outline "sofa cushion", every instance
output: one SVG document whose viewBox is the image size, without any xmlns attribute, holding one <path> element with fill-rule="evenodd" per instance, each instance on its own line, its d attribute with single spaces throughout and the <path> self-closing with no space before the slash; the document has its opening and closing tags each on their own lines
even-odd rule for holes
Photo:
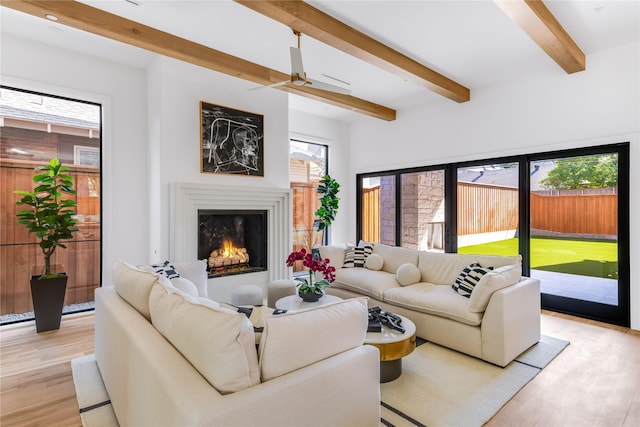
<svg viewBox="0 0 640 427">
<path fill-rule="evenodd" d="M 459 294 L 467 298 L 470 298 L 472 292 L 476 286 L 488 272 L 494 268 L 492 267 L 484 268 L 477 263 L 473 263 L 464 268 L 463 268 L 451 287 Z"/>
<path fill-rule="evenodd" d="M 194 367 L 212 386 L 222 394 L 227 394 L 245 389 L 259 383 L 259 373 L 253 328 L 247 317 L 243 314 L 222 308 L 203 299 L 196 299 L 172 287 L 163 276 L 152 288 L 149 301 L 152 324 Z"/>
<path fill-rule="evenodd" d="M 378 243 L 373 246 L 373 252 L 381 256 L 384 260 L 383 270 L 389 273 L 395 274 L 399 266 L 405 263 L 411 263 L 417 266 L 418 262 L 418 253 L 416 250 L 400 247 L 390 246 Z"/>
<path fill-rule="evenodd" d="M 141 269 L 124 261 L 120 260 L 115 264 L 113 271 L 113 281 L 115 290 L 120 296 L 145 317 L 150 321 L 149 301 L 149 297 L 152 287 L 158 279 L 158 275 Z"/>
<path fill-rule="evenodd" d="M 344 246 L 330 245 L 322 246 L 319 248 L 320 254 L 323 259 L 330 259 L 330 264 L 336 268 L 340 268 L 344 263 L 346 249 Z"/>
<path fill-rule="evenodd" d="M 347 268 L 360 267 L 364 267 L 366 262 L 367 257 L 372 253 L 372 246 L 348 246 L 345 252 L 344 263 L 341 267 Z"/>
<path fill-rule="evenodd" d="M 483 267 L 493 267 L 495 268 L 513 265 L 517 264 L 521 266 L 522 260 L 522 256 L 518 254 L 514 256 L 503 256 L 481 255 L 477 255 L 475 261 L 477 262 Z"/>
<path fill-rule="evenodd" d="M 450 285 L 438 285 L 422 282 L 410 286 L 393 288 L 386 291 L 384 297 L 384 301 L 402 307 L 417 311 L 451 319 L 466 324 L 476 326 L 480 324 L 482 319 L 482 313 L 471 312 L 469 309 L 468 300 L 453 292 Z"/>
<path fill-rule="evenodd" d="M 418 266 L 421 272 L 421 281 L 429 283 L 445 285 L 452 285 L 455 281 L 462 269 L 476 261 L 476 255 L 469 255 L 449 253 L 437 253 L 424 251 L 420 251 Z"/>
<path fill-rule="evenodd" d="M 399 266 L 396 272 L 396 278 L 399 284 L 403 286 L 411 285 L 420 282 L 421 275 L 420 271 L 416 265 L 411 263 L 406 263 Z"/>
<path fill-rule="evenodd" d="M 260 343 L 260 368 L 262 381 L 267 381 L 312 364 L 345 351 L 362 345 L 366 334 L 368 314 L 366 298 L 354 298 L 310 309 L 273 316 L 266 316 L 264 329 Z"/>
<path fill-rule="evenodd" d="M 473 312 L 484 312 L 488 304 L 492 294 L 496 291 L 515 284 L 519 282 L 522 274 L 522 268 L 520 264 L 514 264 L 500 267 L 486 274 L 474 288 L 469 301 L 469 310 Z"/>
<path fill-rule="evenodd" d="M 367 257 L 365 264 L 366 268 L 371 270 L 378 271 L 382 270 L 384 264 L 384 260 L 380 255 L 373 253 Z"/>
<path fill-rule="evenodd" d="M 337 269 L 335 275 L 336 279 L 331 286 L 336 288 L 340 288 L 349 290 L 378 299 L 382 299 L 384 292 L 389 289 L 400 286 L 399 285 L 394 274 L 389 273 L 385 271 L 377 271 L 365 269 L 347 268 Z"/>
</svg>

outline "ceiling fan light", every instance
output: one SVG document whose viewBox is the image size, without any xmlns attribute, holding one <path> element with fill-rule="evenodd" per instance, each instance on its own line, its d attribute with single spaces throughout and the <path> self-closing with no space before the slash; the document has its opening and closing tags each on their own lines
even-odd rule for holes
<svg viewBox="0 0 640 427">
<path fill-rule="evenodd" d="M 304 86 L 305 82 L 304 80 L 294 80 L 292 83 L 297 86 Z"/>
</svg>

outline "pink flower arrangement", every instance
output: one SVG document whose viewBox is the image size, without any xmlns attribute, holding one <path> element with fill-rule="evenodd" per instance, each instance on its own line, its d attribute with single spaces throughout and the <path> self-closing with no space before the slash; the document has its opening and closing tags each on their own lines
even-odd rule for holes
<svg viewBox="0 0 640 427">
<path fill-rule="evenodd" d="M 310 252 L 303 248 L 301 250 L 292 252 L 288 257 L 286 263 L 290 268 L 297 261 L 303 261 L 303 265 L 309 269 L 309 278 L 296 277 L 295 280 L 299 281 L 300 292 L 305 293 L 311 293 L 322 294 L 323 287 L 328 286 L 335 280 L 335 267 L 331 266 L 328 258 L 324 259 L 318 256 L 316 257 Z M 315 273 L 322 273 L 324 277 L 320 280 L 315 281 Z"/>
</svg>

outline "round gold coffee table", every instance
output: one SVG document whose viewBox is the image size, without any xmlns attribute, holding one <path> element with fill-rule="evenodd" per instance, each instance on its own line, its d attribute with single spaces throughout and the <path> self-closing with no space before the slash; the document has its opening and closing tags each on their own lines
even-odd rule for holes
<svg viewBox="0 0 640 427">
<path fill-rule="evenodd" d="M 380 355 L 380 382 L 385 383 L 396 379 L 402 374 L 402 358 L 408 355 L 415 349 L 416 337 L 416 328 L 414 322 L 403 316 L 399 316 L 402 321 L 402 326 L 406 329 L 404 334 L 389 327 L 383 324 L 381 332 L 367 332 L 365 339 L 364 344 L 372 345 L 379 349 Z"/>
</svg>

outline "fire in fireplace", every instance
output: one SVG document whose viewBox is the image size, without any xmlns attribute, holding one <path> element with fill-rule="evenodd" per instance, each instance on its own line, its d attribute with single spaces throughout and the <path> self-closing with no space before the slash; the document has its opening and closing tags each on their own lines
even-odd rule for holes
<svg viewBox="0 0 640 427">
<path fill-rule="evenodd" d="M 234 274 L 241 274 L 266 270 L 267 250 L 267 211 L 255 210 L 198 210 L 198 259 L 208 259 L 209 277 L 216 277 Z"/>
</svg>

